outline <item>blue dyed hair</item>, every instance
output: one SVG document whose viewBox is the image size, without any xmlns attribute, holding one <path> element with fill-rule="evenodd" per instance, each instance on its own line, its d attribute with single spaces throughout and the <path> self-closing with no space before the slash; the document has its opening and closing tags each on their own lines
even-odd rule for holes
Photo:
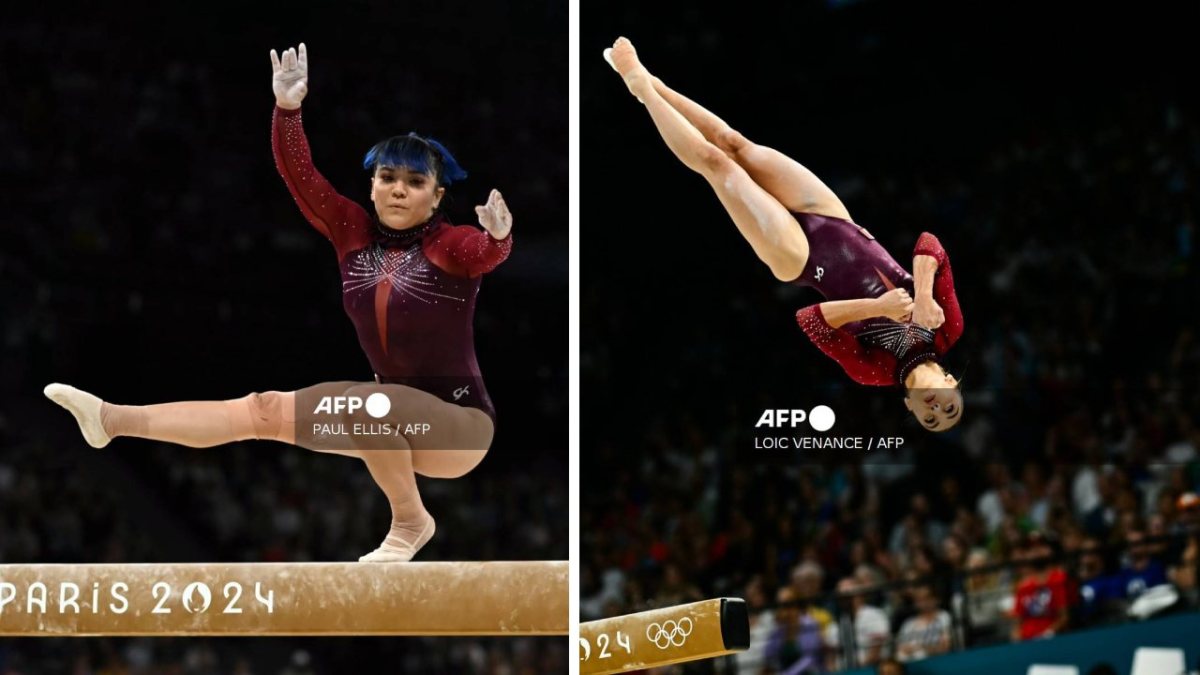
<svg viewBox="0 0 1200 675">
<path fill-rule="evenodd" d="M 438 184 L 443 187 L 466 178 L 467 174 L 457 162 L 451 153 L 438 141 L 411 132 L 406 135 L 392 137 L 378 143 L 367 152 L 364 158 L 363 167 L 373 173 L 379 167 L 407 168 L 412 171 L 434 175 Z"/>
</svg>

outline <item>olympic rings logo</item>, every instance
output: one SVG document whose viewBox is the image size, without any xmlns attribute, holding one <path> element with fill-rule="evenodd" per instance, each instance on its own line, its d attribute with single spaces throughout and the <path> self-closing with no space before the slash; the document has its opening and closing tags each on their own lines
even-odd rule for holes
<svg viewBox="0 0 1200 675">
<path fill-rule="evenodd" d="M 647 639 L 654 643 L 660 650 L 664 650 L 671 646 L 682 647 L 694 628 L 691 618 L 685 617 L 677 621 L 669 620 L 660 625 L 657 621 L 647 626 L 646 633 Z"/>
</svg>

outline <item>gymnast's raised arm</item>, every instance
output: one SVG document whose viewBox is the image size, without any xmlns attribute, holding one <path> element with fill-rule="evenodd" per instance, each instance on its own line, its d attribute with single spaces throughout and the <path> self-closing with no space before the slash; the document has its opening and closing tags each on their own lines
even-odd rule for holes
<svg viewBox="0 0 1200 675">
<path fill-rule="evenodd" d="M 298 50 L 294 48 L 285 50 L 281 58 L 273 49 L 270 53 L 273 70 L 272 88 L 277 100 L 272 123 L 272 146 L 276 167 L 306 219 L 341 251 L 340 239 L 348 222 L 367 217 L 362 207 L 339 194 L 313 165 L 310 149 L 302 126 L 301 103 L 308 92 L 308 56 L 305 44 L 301 43 Z"/>
</svg>

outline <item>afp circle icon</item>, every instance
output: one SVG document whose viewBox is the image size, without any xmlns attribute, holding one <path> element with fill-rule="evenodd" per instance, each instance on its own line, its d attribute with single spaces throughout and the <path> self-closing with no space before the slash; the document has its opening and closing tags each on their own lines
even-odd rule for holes
<svg viewBox="0 0 1200 675">
<path fill-rule="evenodd" d="M 823 404 L 816 406 L 809 411 L 802 409 L 765 409 L 755 425 L 756 428 L 762 427 L 779 428 L 786 427 L 795 428 L 806 423 L 816 431 L 823 432 L 830 430 L 834 425 L 836 418 L 834 411 L 828 406 Z"/>
</svg>

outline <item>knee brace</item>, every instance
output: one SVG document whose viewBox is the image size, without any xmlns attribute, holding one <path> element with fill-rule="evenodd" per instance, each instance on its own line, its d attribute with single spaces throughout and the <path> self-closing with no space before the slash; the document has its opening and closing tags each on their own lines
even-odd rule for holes
<svg viewBox="0 0 1200 675">
<path fill-rule="evenodd" d="M 284 423 L 283 398 L 281 392 L 272 391 L 263 393 L 253 393 L 239 399 L 226 401 L 234 434 L 241 438 L 247 438 L 274 440 L 278 438 Z"/>
</svg>

